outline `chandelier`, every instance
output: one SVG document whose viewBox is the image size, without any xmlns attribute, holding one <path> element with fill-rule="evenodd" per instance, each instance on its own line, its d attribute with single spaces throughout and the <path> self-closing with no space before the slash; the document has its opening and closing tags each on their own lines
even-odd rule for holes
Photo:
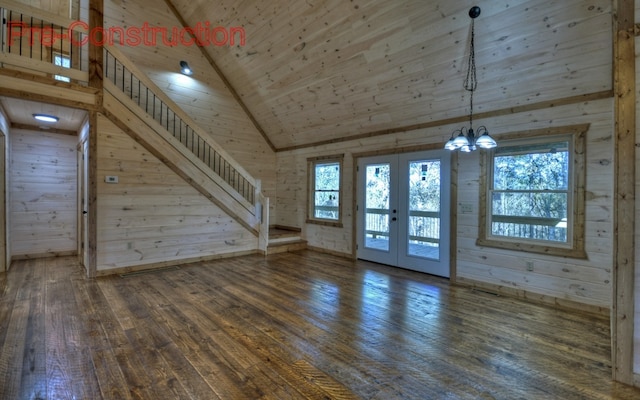
<svg viewBox="0 0 640 400">
<path fill-rule="evenodd" d="M 475 36 L 474 29 L 474 21 L 480 14 L 481 10 L 479 6 L 474 6 L 469 11 L 469 15 L 471 19 L 471 34 L 467 73 L 464 82 L 464 89 L 470 92 L 470 103 L 469 128 L 463 127 L 452 132 L 452 136 L 443 148 L 450 150 L 455 150 L 459 149 L 464 152 L 469 152 L 474 151 L 478 148 L 489 149 L 496 147 L 497 143 L 489 134 L 488 129 L 484 126 L 480 126 L 475 133 L 473 127 L 473 95 L 477 87 L 477 80 L 474 41 Z"/>
</svg>

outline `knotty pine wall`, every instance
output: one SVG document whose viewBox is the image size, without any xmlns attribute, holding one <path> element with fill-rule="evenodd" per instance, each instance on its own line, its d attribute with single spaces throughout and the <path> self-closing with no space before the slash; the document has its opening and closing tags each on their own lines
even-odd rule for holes
<svg viewBox="0 0 640 400">
<path fill-rule="evenodd" d="M 80 0 L 17 0 L 18 2 L 26 4 L 32 7 L 36 8 L 67 18 L 77 18 L 77 13 L 79 9 Z M 88 0 L 82 0 L 82 2 L 88 2 Z"/>
<path fill-rule="evenodd" d="M 9 131 L 9 125 L 8 118 L 5 113 L 4 109 L 0 105 L 0 140 L 2 143 L 0 146 L 0 203 L 2 205 L 0 215 L 0 273 L 7 270 L 11 260 L 11 254 L 9 249 L 7 232 L 8 222 L 8 210 L 6 206 L 9 202 L 8 197 L 10 192 L 7 189 L 6 185 L 9 179 L 7 175 L 8 171 L 9 149 L 8 137 Z"/>
<path fill-rule="evenodd" d="M 636 57 L 636 133 L 636 169 L 635 173 L 636 181 L 636 191 L 635 228 L 635 283 L 634 294 L 635 298 L 634 321 L 635 325 L 634 334 L 634 369 L 636 385 L 640 387 L 640 149 L 638 146 L 640 143 L 640 92 L 638 88 L 640 81 L 640 39 L 637 35 L 635 39 Z M 635 22 L 640 21 L 640 1 L 635 1 Z"/>
<path fill-rule="evenodd" d="M 144 265 L 168 264 L 173 260 L 195 260 L 219 256 L 254 252 L 257 248 L 257 238 L 227 215 L 112 123 L 103 115 L 98 120 L 98 163 L 97 167 L 98 183 L 97 219 L 98 223 L 97 252 L 97 264 L 98 274 L 108 273 L 110 269 L 124 269 Z M 105 176 L 118 176 L 118 184 L 105 184 Z"/>
<path fill-rule="evenodd" d="M 587 136 L 587 159 L 586 244 L 587 260 L 574 259 L 479 247 L 474 244 L 478 235 L 479 153 L 460 154 L 458 166 L 458 203 L 474 203 L 473 214 L 461 214 L 458 209 L 457 240 L 457 277 L 462 280 L 470 280 L 507 288 L 527 296 L 561 303 L 565 300 L 607 309 L 611 305 L 612 225 L 612 161 L 613 99 L 604 99 L 477 121 L 477 125 L 487 125 L 498 142 L 502 133 L 586 123 L 591 124 Z M 310 246 L 348 255 L 355 254 L 353 239 L 353 154 L 374 151 L 386 152 L 390 149 L 412 149 L 431 143 L 440 148 L 449 137 L 452 130 L 460 126 L 449 126 L 420 130 L 278 153 L 278 224 L 303 227 L 303 235 Z M 306 223 L 307 157 L 344 153 L 343 228 L 328 227 Z M 526 261 L 534 262 L 534 272 L 526 272 Z"/>
<path fill-rule="evenodd" d="M 12 258 L 35 257 L 71 254 L 77 253 L 77 169 L 76 148 L 77 140 L 75 136 L 19 129 L 11 129 L 9 140 L 11 149 L 9 170 L 10 176 L 9 188 L 10 194 L 9 212 L 10 216 L 10 227 L 9 232 Z"/>
<path fill-rule="evenodd" d="M 179 105 L 204 129 L 209 132 L 215 141 L 219 144 L 254 177 L 262 181 L 262 188 L 265 196 L 275 198 L 276 179 L 274 166 L 276 162 L 275 154 L 238 104 L 217 74 L 196 46 L 165 46 L 159 40 L 157 46 L 118 47 L 139 67 L 174 101 Z M 105 3 L 105 26 L 140 27 L 145 23 L 155 26 L 172 27 L 182 27 L 163 1 L 141 0 L 133 2 L 124 2 L 108 0 Z M 190 78 L 179 73 L 179 64 L 181 60 L 186 60 L 195 72 Z M 271 218 L 275 218 L 276 211 L 275 202 L 271 201 Z"/>
</svg>

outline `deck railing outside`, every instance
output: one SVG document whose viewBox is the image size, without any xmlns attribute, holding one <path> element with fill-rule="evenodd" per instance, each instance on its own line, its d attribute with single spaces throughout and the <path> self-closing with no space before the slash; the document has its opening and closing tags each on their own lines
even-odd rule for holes
<svg viewBox="0 0 640 400">
<path fill-rule="evenodd" d="M 439 212 L 422 211 L 411 210 L 409 214 L 408 232 L 410 241 L 426 242 L 431 243 L 439 243 L 440 229 L 440 216 Z M 366 208 L 365 233 L 373 238 L 388 238 L 389 234 L 389 229 L 390 213 L 388 209 Z"/>
<path fill-rule="evenodd" d="M 191 126 L 186 122 L 156 93 L 144 83 L 105 47 L 104 68 L 105 80 L 109 80 L 120 90 L 166 130 L 193 154 L 205 164 L 251 204 L 255 204 L 256 187 L 217 151 Z"/>
<path fill-rule="evenodd" d="M 503 215 L 491 215 L 491 234 L 498 236 L 502 236 L 551 241 L 563 242 L 567 242 L 567 220 L 559 218 L 531 217 Z"/>
</svg>

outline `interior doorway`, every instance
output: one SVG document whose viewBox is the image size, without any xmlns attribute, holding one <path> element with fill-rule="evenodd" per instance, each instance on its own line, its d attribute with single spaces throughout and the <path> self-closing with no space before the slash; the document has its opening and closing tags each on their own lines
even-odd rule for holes
<svg viewBox="0 0 640 400">
<path fill-rule="evenodd" d="M 357 168 L 357 258 L 419 271 L 444 277 L 450 277 L 450 153 L 443 150 L 426 151 L 359 158 Z"/>
<path fill-rule="evenodd" d="M 78 259 L 88 271 L 89 260 L 88 253 L 88 215 L 89 203 L 88 198 L 89 176 L 88 169 L 89 151 L 88 134 L 84 133 L 89 130 L 88 123 L 81 129 L 80 139 L 81 141 L 78 146 L 78 200 L 78 207 L 79 211 L 78 222 Z"/>
<path fill-rule="evenodd" d="M 37 102 L 13 97 L 0 96 L 0 107 L 4 110 L 7 131 L 2 139 L 3 150 L 5 178 L 0 184 L 5 194 L 3 209 L 7 214 L 3 215 L 5 231 L 6 245 L 1 251 L 5 251 L 6 257 L 5 263 L 19 259 L 77 255 L 79 250 L 80 205 L 77 200 L 79 175 L 76 150 L 82 134 L 81 126 L 88 126 L 88 115 L 86 110 L 67 107 L 57 104 Z"/>
</svg>

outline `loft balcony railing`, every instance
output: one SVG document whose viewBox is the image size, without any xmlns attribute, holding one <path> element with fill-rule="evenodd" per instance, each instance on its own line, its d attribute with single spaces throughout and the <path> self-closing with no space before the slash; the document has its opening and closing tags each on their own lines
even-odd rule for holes
<svg viewBox="0 0 640 400">
<path fill-rule="evenodd" d="M 0 17 L 2 24 L 0 31 L 0 65 L 14 69 L 21 70 L 48 75 L 60 81 L 71 81 L 84 83 L 88 81 L 88 39 L 86 29 L 87 25 L 74 20 L 47 13 L 36 8 L 10 0 L 1 0 L 0 5 Z"/>
<path fill-rule="evenodd" d="M 165 96 L 138 72 L 132 71 L 132 66 L 128 67 L 121 61 L 115 48 L 105 48 L 104 65 L 104 77 L 135 103 L 142 110 L 166 130 L 194 155 L 252 205 L 256 202 L 256 186 L 248 175 L 234 166 L 220 150 L 211 145 L 209 141 L 199 133 L 199 129 L 191 124 L 182 117 L 180 112 L 171 105 Z"/>
</svg>

